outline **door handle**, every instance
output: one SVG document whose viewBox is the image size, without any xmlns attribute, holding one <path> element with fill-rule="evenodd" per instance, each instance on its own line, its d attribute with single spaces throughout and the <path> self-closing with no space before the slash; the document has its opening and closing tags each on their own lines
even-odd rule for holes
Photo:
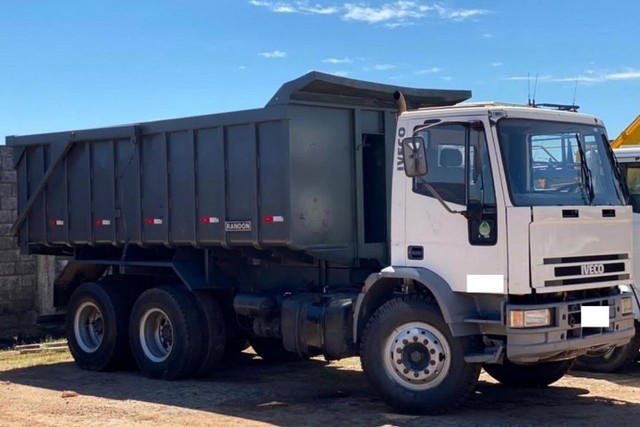
<svg viewBox="0 0 640 427">
<path fill-rule="evenodd" d="M 424 250 L 423 246 L 408 246 L 408 259 L 413 260 L 423 260 L 424 256 Z"/>
</svg>

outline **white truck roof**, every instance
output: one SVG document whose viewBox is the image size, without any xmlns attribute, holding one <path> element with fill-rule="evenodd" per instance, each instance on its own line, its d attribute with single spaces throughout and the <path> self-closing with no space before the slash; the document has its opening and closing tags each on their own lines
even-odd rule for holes
<svg viewBox="0 0 640 427">
<path fill-rule="evenodd" d="M 523 105 L 495 102 L 464 102 L 452 106 L 430 107 L 422 108 L 405 112 L 403 115 L 409 118 L 414 115 L 424 115 L 425 112 L 436 112 L 440 116 L 448 116 L 495 114 L 507 117 L 528 118 L 535 118 L 540 120 L 544 120 L 574 122 L 599 126 L 603 126 L 603 122 L 598 118 L 594 116 L 581 113 Z"/>
<path fill-rule="evenodd" d="M 631 147 L 627 147 L 621 148 L 615 148 L 614 151 L 617 160 L 621 163 L 625 163 L 632 162 L 640 160 L 640 146 Z"/>
</svg>

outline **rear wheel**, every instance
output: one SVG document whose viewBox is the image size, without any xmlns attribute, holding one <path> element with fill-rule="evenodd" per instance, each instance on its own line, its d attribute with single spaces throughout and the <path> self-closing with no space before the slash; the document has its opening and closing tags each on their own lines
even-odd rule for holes
<svg viewBox="0 0 640 427">
<path fill-rule="evenodd" d="M 636 333 L 629 343 L 618 347 L 609 347 L 592 351 L 578 358 L 574 366 L 575 369 L 593 372 L 609 373 L 621 371 L 630 366 L 638 357 L 638 353 L 640 350 L 640 327 L 636 323 Z"/>
<path fill-rule="evenodd" d="M 73 293 L 67 306 L 66 329 L 69 348 L 77 365 L 83 369 L 101 371 L 122 368 L 130 364 L 131 356 L 128 341 L 128 322 L 132 301 L 125 289 L 110 282 L 88 282 L 79 286 Z"/>
<path fill-rule="evenodd" d="M 412 295 L 394 299 L 386 303 L 376 311 L 365 327 L 363 334 L 360 354 L 364 373 L 374 388 L 380 393 L 389 404 L 402 411 L 418 413 L 435 414 L 448 411 L 461 404 L 472 391 L 478 379 L 480 368 L 480 364 L 469 364 L 464 361 L 464 355 L 472 350 L 476 342 L 476 337 L 453 337 L 443 319 L 437 304 L 431 299 L 425 296 Z"/>
<path fill-rule="evenodd" d="M 203 291 L 197 291 L 196 295 L 201 308 L 205 324 L 204 333 L 205 337 L 204 354 L 203 360 L 197 371 L 197 375 L 205 375 L 211 372 L 218 364 L 224 355 L 226 342 L 226 327 L 223 312 L 216 298 L 211 292 Z"/>
<path fill-rule="evenodd" d="M 488 374 L 503 385 L 511 387 L 545 387 L 559 380 L 569 371 L 575 359 L 569 360 L 541 363 L 530 365 L 519 365 L 506 360 L 501 364 L 485 364 L 484 369 Z"/>
<path fill-rule="evenodd" d="M 138 298 L 132 310 L 130 326 L 130 339 L 132 352 L 140 370 L 148 377 L 172 380 L 190 376 L 201 366 L 204 356 L 204 336 L 202 332 L 202 316 L 194 296 L 185 289 L 177 287 L 161 287 L 147 290 Z"/>
</svg>

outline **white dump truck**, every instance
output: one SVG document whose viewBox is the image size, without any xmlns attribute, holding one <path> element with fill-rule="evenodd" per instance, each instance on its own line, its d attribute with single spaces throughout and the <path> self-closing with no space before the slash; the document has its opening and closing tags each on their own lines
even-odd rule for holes
<svg viewBox="0 0 640 427">
<path fill-rule="evenodd" d="M 619 289 L 632 283 L 632 213 L 600 119 L 565 111 L 493 103 L 461 104 L 471 92 L 394 87 L 313 72 L 283 85 L 263 109 L 84 130 L 6 138 L 14 148 L 18 180 L 18 218 L 13 229 L 23 253 L 69 256 L 73 258 L 53 284 L 56 306 L 66 307 L 68 344 L 78 366 L 92 370 L 113 370 L 134 361 L 145 376 L 169 380 L 205 374 L 248 342 L 265 360 L 280 361 L 322 355 L 328 360 L 357 356 L 374 390 L 399 411 L 437 413 L 453 409 L 471 394 L 482 367 L 502 384 L 543 387 L 561 378 L 576 358 L 589 350 L 626 344 L 635 333 L 632 297 Z"/>
</svg>

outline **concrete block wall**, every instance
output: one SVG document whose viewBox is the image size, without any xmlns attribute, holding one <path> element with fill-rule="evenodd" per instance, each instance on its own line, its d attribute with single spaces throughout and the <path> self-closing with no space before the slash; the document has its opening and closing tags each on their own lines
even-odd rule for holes
<svg viewBox="0 0 640 427">
<path fill-rule="evenodd" d="M 51 281 L 55 273 L 56 261 L 53 257 L 21 255 L 10 233 L 10 229 L 17 217 L 17 201 L 16 172 L 13 166 L 13 148 L 0 145 L 0 340 L 13 337 L 41 335 L 42 330 L 36 326 L 36 320 L 39 315 L 54 314 L 53 301 L 51 293 Z"/>
</svg>

